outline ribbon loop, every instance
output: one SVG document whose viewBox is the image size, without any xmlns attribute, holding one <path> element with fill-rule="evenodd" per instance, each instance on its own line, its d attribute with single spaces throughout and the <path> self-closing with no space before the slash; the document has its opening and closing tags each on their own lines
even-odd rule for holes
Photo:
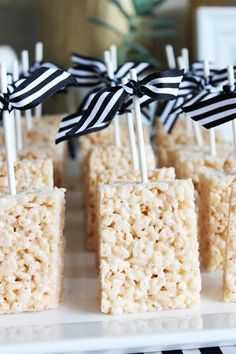
<svg viewBox="0 0 236 354">
<path fill-rule="evenodd" d="M 94 92 L 94 96 L 85 111 L 79 111 L 77 114 L 64 118 L 60 125 L 56 141 L 56 143 L 93 131 L 95 128 L 102 129 L 107 123 L 112 121 L 116 114 L 120 112 L 124 112 L 132 108 L 129 103 L 136 94 L 139 98 L 141 107 L 149 102 L 157 99 L 170 100 L 175 98 L 177 94 L 179 86 L 183 76 L 183 71 L 169 71 L 169 72 L 150 74 L 140 81 L 129 80 L 125 85 L 110 87 L 106 87 L 102 88 L 96 92 Z"/>
</svg>

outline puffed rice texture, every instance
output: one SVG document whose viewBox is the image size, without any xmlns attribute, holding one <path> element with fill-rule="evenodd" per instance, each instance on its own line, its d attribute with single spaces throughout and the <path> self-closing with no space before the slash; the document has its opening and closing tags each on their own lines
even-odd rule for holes
<svg viewBox="0 0 236 354">
<path fill-rule="evenodd" d="M 99 291 L 102 313 L 116 314 L 149 311 L 165 309 L 190 308 L 199 306 L 201 282 L 199 266 L 196 218 L 194 207 L 194 190 L 191 180 L 176 180 L 168 182 L 156 182 L 145 184 L 126 183 L 111 185 L 105 185 L 100 187 L 99 248 L 100 258 Z"/>
</svg>

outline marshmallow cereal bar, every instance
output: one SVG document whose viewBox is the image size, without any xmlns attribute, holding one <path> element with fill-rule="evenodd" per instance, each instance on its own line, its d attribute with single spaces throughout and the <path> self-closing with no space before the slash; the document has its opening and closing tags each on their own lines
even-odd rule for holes
<svg viewBox="0 0 236 354">
<path fill-rule="evenodd" d="M 201 259 L 201 264 L 204 270 L 209 271 L 213 271 L 223 269 L 225 257 L 226 244 L 228 219 L 229 202 L 232 184 L 236 178 L 236 173 L 229 173 L 222 171 L 218 171 L 211 169 L 202 169 L 199 175 L 199 209 L 199 216 L 198 220 L 199 224 L 200 253 Z"/>
<path fill-rule="evenodd" d="M 0 200 L 0 227 L 1 231 L 0 244 L 0 313 L 11 313 L 27 311 L 36 311 L 56 308 L 61 298 L 63 278 L 64 250 L 64 239 L 63 235 L 64 219 L 64 189 L 44 189 L 43 191 L 18 193 L 16 196 L 11 196 L 1 193 Z"/>
<path fill-rule="evenodd" d="M 104 147 L 106 148 L 97 147 L 92 150 L 89 156 L 89 160 L 88 175 L 86 179 L 86 209 L 86 244 L 88 250 L 95 250 L 96 244 L 96 206 L 97 176 L 99 172 L 110 169 L 115 168 L 128 169 L 132 168 L 132 163 L 131 158 L 130 151 L 129 147 L 116 148 L 115 146 Z M 155 166 L 155 157 L 152 149 L 150 145 L 145 146 L 147 159 L 147 165 L 149 169 L 153 169 Z"/>
<path fill-rule="evenodd" d="M 101 185 L 108 184 L 112 184 L 120 182 L 140 182 L 141 178 L 140 171 L 120 169 L 119 170 L 112 169 L 106 170 L 98 173 L 97 178 L 97 191 L 95 195 L 96 200 L 95 203 L 95 211 L 96 225 L 95 230 L 97 230 L 99 210 L 98 201 L 99 190 Z M 159 169 L 148 170 L 148 177 L 149 181 L 153 182 L 160 181 L 170 181 L 175 179 L 175 172 L 174 168 L 166 168 L 164 167 Z M 98 236 L 96 233 L 96 252 L 97 250 L 97 246 Z"/>
<path fill-rule="evenodd" d="M 104 185 L 100 187 L 99 240 L 100 266 L 99 282 L 101 307 L 102 313 L 116 314 L 164 309 L 191 308 L 199 305 L 201 283 L 198 256 L 198 249 L 196 219 L 194 207 L 194 190 L 191 180 L 176 180 L 167 182 L 151 182 L 147 184 L 137 183 L 119 183 L 112 185 Z"/>
<path fill-rule="evenodd" d="M 236 183 L 233 183 L 232 188 L 229 207 L 229 218 L 227 234 L 226 249 L 226 257 L 224 265 L 224 301 L 229 302 L 236 302 Z"/>
<path fill-rule="evenodd" d="M 53 166 L 51 160 L 22 160 L 16 162 L 14 166 L 16 183 L 16 191 L 26 191 L 32 189 L 41 189 L 47 187 L 53 187 Z M 5 162 L 0 162 L 0 190 L 3 191 L 3 190 L 8 191 L 7 172 L 7 167 Z"/>
</svg>

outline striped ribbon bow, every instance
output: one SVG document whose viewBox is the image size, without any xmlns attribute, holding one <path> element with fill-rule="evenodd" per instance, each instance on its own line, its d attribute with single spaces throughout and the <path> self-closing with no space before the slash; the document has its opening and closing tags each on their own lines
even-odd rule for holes
<svg viewBox="0 0 236 354">
<path fill-rule="evenodd" d="M 167 71 L 167 72 L 151 74 L 140 81 L 129 80 L 125 85 L 120 85 L 113 87 L 106 87 L 99 90 L 93 98 L 85 111 L 70 116 L 63 119 L 60 125 L 56 140 L 56 143 L 77 136 L 90 132 L 93 129 L 103 127 L 108 125 L 119 111 L 124 103 L 131 97 L 134 95 L 138 96 L 140 99 L 145 95 L 154 100 L 160 99 L 165 100 L 170 100 L 175 98 L 178 92 L 178 89 L 183 76 L 183 70 L 179 71 Z"/>
<path fill-rule="evenodd" d="M 13 84 L 8 86 L 8 93 L 0 93 L 0 110 L 6 110 L 10 111 L 14 109 L 25 110 L 33 108 L 55 94 L 58 91 L 71 84 L 75 84 L 76 82 L 74 77 L 65 71 L 59 70 L 58 69 L 40 68 L 39 70 L 35 71 L 35 73 L 28 77 L 20 80 Z"/>
<path fill-rule="evenodd" d="M 220 85 L 222 86 L 227 83 L 228 79 L 228 77 L 227 68 L 219 69 L 215 69 L 212 64 L 213 63 L 209 63 L 210 69 L 210 75 L 209 75 L 212 86 L 216 86 Z M 189 74 L 195 76 L 204 78 L 204 62 L 202 61 L 198 61 L 193 63 L 190 67 Z M 236 76 L 236 66 L 233 67 L 234 72 L 234 76 Z"/>
<path fill-rule="evenodd" d="M 28 74 L 29 72 L 29 75 L 33 73 L 39 69 L 43 67 L 45 68 L 54 69 L 64 70 L 63 68 L 59 66 L 55 63 L 48 61 L 43 61 L 39 62 L 35 62 L 30 68 Z"/>
<path fill-rule="evenodd" d="M 208 129 L 218 126 L 232 120 L 236 119 L 236 95 L 235 86 L 226 85 L 223 87 L 223 91 L 219 92 L 212 93 L 211 96 L 209 95 L 202 96 L 201 98 L 194 102 L 188 103 L 188 105 L 184 105 L 182 108 L 184 112 L 188 114 L 188 116 L 198 123 L 204 127 Z"/>
<path fill-rule="evenodd" d="M 128 78 L 129 72 L 131 69 L 135 68 L 138 75 L 142 73 L 147 69 L 151 68 L 151 64 L 144 62 L 138 63 L 132 62 L 128 62 L 118 67 L 118 68 L 114 73 L 114 78 L 111 80 L 108 75 L 107 70 L 106 64 L 101 60 L 83 56 L 75 54 L 72 54 L 71 59 L 75 66 L 70 68 L 67 71 L 75 77 L 79 86 L 84 86 L 89 87 L 101 85 L 111 85 L 112 81 L 116 85 L 120 83 L 122 78 Z"/>
<path fill-rule="evenodd" d="M 173 129 L 178 118 L 180 113 L 182 113 L 182 105 L 191 98 L 195 96 L 200 91 L 205 87 L 208 87 L 205 79 L 200 77 L 189 75 L 191 74 L 185 74 L 182 81 L 181 81 L 178 93 L 176 100 L 170 101 L 166 103 L 160 115 L 160 122 L 164 125 L 164 129 L 167 133 L 171 133 L 172 129 Z"/>
<path fill-rule="evenodd" d="M 218 78 L 213 79 L 212 76 L 207 79 L 204 77 L 199 76 L 199 77 L 186 74 L 183 79 L 180 85 L 178 97 L 174 102 L 168 102 L 165 106 L 160 116 L 160 120 L 164 127 L 164 129 L 167 133 L 171 133 L 177 121 L 179 116 L 183 111 L 182 107 L 185 105 L 191 105 L 200 100 L 210 98 L 216 95 L 218 91 L 216 84 L 215 84 Z"/>
</svg>

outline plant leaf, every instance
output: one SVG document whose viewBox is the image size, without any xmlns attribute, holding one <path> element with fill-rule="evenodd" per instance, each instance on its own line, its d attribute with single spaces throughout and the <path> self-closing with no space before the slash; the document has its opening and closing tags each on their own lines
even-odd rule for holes
<svg viewBox="0 0 236 354">
<path fill-rule="evenodd" d="M 145 15 L 149 15 L 154 13 L 156 8 L 166 1 L 164 0 L 132 0 L 133 6 L 137 15 L 141 16 Z"/>
<path fill-rule="evenodd" d="M 118 54 L 120 50 L 119 59 L 121 64 L 122 63 L 128 60 L 140 61 L 144 61 L 148 62 L 156 67 L 160 67 L 160 61 L 151 55 L 149 50 L 141 45 L 136 43 L 128 42 L 120 47 L 118 47 Z"/>
<path fill-rule="evenodd" d="M 129 15 L 121 4 L 119 0 L 111 0 L 111 3 L 116 6 L 121 13 L 128 19 L 129 19 L 130 15 Z"/>
<path fill-rule="evenodd" d="M 108 29 L 106 30 L 110 30 L 114 33 L 120 37 L 123 37 L 124 34 L 121 32 L 114 26 L 102 19 L 95 16 L 91 16 L 93 17 L 89 17 L 89 20 L 94 24 L 102 27 Z"/>
<path fill-rule="evenodd" d="M 126 47 L 130 50 L 132 49 L 138 52 L 143 55 L 148 55 L 149 51 L 147 48 L 138 43 L 132 42 L 126 42 L 124 45 L 124 47 Z"/>
<path fill-rule="evenodd" d="M 142 39 L 158 38 L 174 36 L 175 35 L 175 31 L 171 29 L 160 29 L 157 31 L 147 31 L 133 32 L 128 34 L 127 36 L 129 40 Z"/>
<path fill-rule="evenodd" d="M 136 23 L 143 26 L 147 26 L 160 27 L 165 26 L 174 27 L 176 23 L 176 21 L 171 19 L 166 19 L 148 18 L 136 17 Z"/>
</svg>

